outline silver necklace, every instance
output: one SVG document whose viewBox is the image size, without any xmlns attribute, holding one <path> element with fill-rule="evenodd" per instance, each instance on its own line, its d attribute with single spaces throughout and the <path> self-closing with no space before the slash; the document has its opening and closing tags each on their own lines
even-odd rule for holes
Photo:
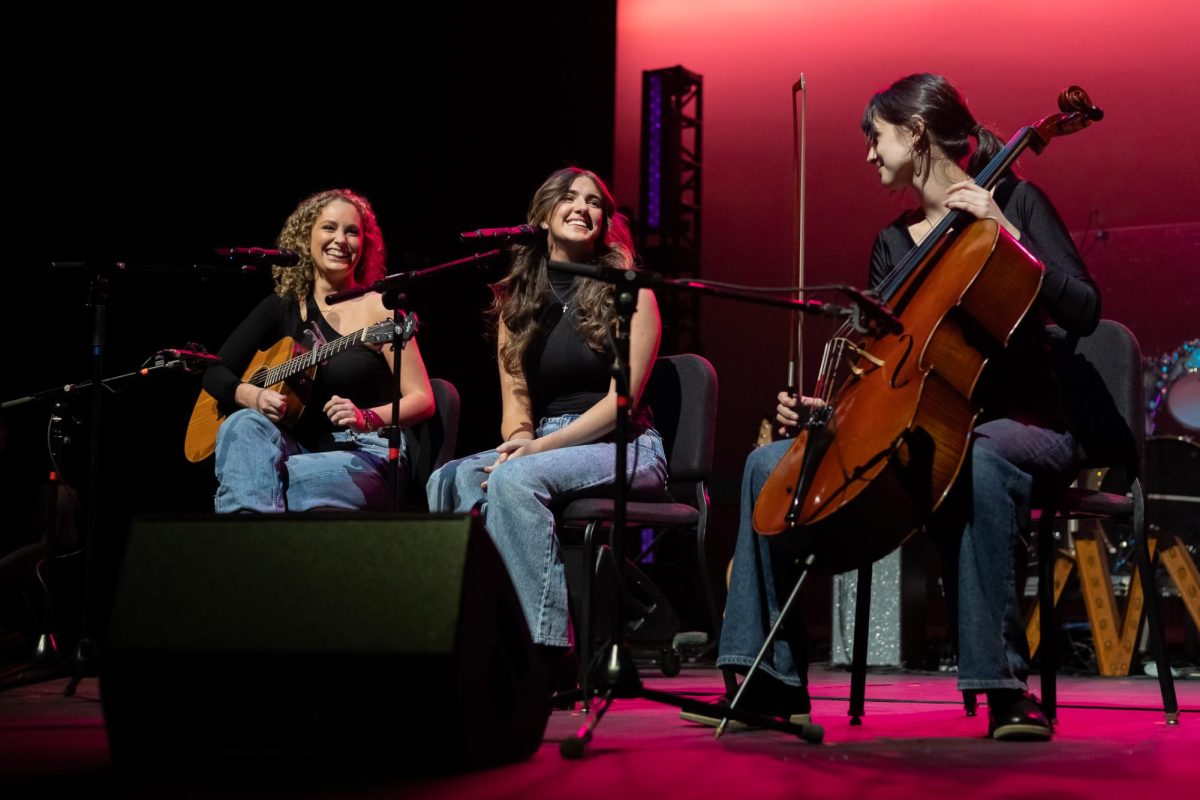
<svg viewBox="0 0 1200 800">
<path fill-rule="evenodd" d="M 564 300 L 559 294 L 555 288 L 552 282 L 548 281 L 549 285 L 554 296 L 562 306 L 562 310 L 565 315 L 568 311 L 570 302 L 570 297 L 568 300 Z"/>
</svg>

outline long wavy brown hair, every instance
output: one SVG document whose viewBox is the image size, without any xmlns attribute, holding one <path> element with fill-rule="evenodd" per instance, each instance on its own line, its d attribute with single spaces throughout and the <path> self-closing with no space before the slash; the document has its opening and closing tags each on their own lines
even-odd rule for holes
<svg viewBox="0 0 1200 800">
<path fill-rule="evenodd" d="M 931 143 L 936 143 L 946 155 L 974 177 L 1004 146 L 1004 142 L 992 131 L 977 122 L 960 92 L 941 75 L 919 72 L 902 78 L 872 96 L 863 112 L 861 128 L 871 144 L 875 143 L 874 121 L 881 120 L 916 133 L 913 117 L 920 117 L 924 124 L 913 146 L 914 158 L 929 160 Z M 976 147 L 971 146 L 971 138 L 976 139 Z"/>
<path fill-rule="evenodd" d="M 285 222 L 276 240 L 277 247 L 293 250 L 300 256 L 299 264 L 292 267 L 274 267 L 272 271 L 276 293 L 282 296 L 292 296 L 302 303 L 313 290 L 315 266 L 311 253 L 312 228 L 321 212 L 329 203 L 339 200 L 349 203 L 357 209 L 361 217 L 362 231 L 361 255 L 355 269 L 355 281 L 360 285 L 373 282 L 385 276 L 386 249 L 372 206 L 367 199 L 348 189 L 332 189 L 313 194 L 301 201 Z"/>
<path fill-rule="evenodd" d="M 494 323 L 506 325 L 510 335 L 498 354 L 508 372 L 518 374 L 522 368 L 522 359 L 530 343 L 540 330 L 538 319 L 551 291 L 547 270 L 548 250 L 547 232 L 542 227 L 577 177 L 587 177 L 595 184 L 601 197 L 602 222 L 592 262 L 621 269 L 634 269 L 636 258 L 632 237 L 625 216 L 617 212 L 615 200 L 604 183 L 594 172 L 572 166 L 557 171 L 550 175 L 534 194 L 527 213 L 527 222 L 539 230 L 532 243 L 513 247 L 511 268 L 507 276 L 492 286 L 493 300 L 489 313 Z M 615 321 L 613 285 L 599 281 L 584 280 L 577 283 L 574 296 L 577 309 L 575 321 L 582 338 L 594 351 L 605 352 L 611 328 Z"/>
</svg>

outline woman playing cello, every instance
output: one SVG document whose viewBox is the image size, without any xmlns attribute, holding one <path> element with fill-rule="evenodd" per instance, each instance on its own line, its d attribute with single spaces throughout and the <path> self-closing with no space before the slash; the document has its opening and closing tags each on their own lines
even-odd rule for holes
<svg viewBox="0 0 1200 800">
<path fill-rule="evenodd" d="M 870 283 L 875 286 L 954 209 L 978 219 L 993 218 L 1011 237 L 1043 263 L 1045 272 L 1034 307 L 1011 337 L 1008 347 L 990 363 L 973 395 L 982 408 L 964 465 L 951 493 L 929 524 L 948 554 L 946 572 L 957 572 L 958 688 L 987 693 L 990 738 L 1049 740 L 1053 729 L 1027 690 L 1028 651 L 1018 610 L 1014 558 L 1035 482 L 1067 480 L 1079 461 L 1078 447 L 1068 428 L 1043 339 L 1047 318 L 1074 334 L 1086 335 L 1096 328 L 1100 314 L 1099 293 L 1056 211 L 1038 187 L 1009 176 L 988 192 L 971 179 L 1003 147 L 999 138 L 976 121 L 959 92 L 940 75 L 918 74 L 903 78 L 871 97 L 861 118 L 869 162 L 889 191 L 912 190 L 917 205 L 878 233 L 870 260 Z M 718 665 L 743 673 L 753 660 L 782 604 L 776 593 L 790 590 L 792 559 L 781 557 L 773 538 L 755 536 L 751 508 L 767 478 L 791 445 L 785 440 L 754 451 L 743 474 L 742 512 Z M 739 704 L 749 710 L 799 720 L 809 714 L 806 643 L 801 617 L 794 613 Z M 794 427 L 799 421 L 796 405 L 812 406 L 817 401 L 780 395 L 779 423 Z M 691 720 L 716 723 L 715 719 L 688 715 Z"/>
</svg>

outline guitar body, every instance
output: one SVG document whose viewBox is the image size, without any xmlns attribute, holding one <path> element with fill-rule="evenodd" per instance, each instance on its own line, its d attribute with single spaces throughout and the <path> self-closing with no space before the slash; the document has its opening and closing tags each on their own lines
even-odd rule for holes
<svg viewBox="0 0 1200 800">
<path fill-rule="evenodd" d="M 775 441 L 774 434 L 774 426 L 772 418 L 768 416 L 764 416 L 760 421 L 758 432 L 754 444 L 754 448 L 758 448 L 770 444 Z"/>
<path fill-rule="evenodd" d="M 217 400 L 205 390 L 201 390 L 189 421 L 184 444 L 185 457 L 192 462 L 199 462 L 215 452 L 217 431 L 227 417 L 219 412 Z M 284 419 L 278 424 L 285 428 L 293 426 L 302 414 L 316 369 L 314 365 L 286 379 L 265 387 L 284 394 L 287 399 L 287 409 Z M 284 364 L 303 351 L 291 337 L 284 337 L 271 347 L 256 354 L 242 376 L 242 381 L 261 386 L 265 371 Z"/>
</svg>

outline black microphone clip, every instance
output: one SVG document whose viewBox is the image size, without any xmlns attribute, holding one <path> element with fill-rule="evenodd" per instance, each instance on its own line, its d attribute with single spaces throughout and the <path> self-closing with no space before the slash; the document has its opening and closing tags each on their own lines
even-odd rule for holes
<svg viewBox="0 0 1200 800">
<path fill-rule="evenodd" d="M 850 287 L 843 287 L 842 291 L 850 297 L 854 309 L 853 322 L 856 329 L 863 333 L 868 332 L 868 326 L 873 326 L 882 333 L 899 335 L 904 329 L 902 322 L 892 311 L 871 292 L 862 292 Z"/>
</svg>

